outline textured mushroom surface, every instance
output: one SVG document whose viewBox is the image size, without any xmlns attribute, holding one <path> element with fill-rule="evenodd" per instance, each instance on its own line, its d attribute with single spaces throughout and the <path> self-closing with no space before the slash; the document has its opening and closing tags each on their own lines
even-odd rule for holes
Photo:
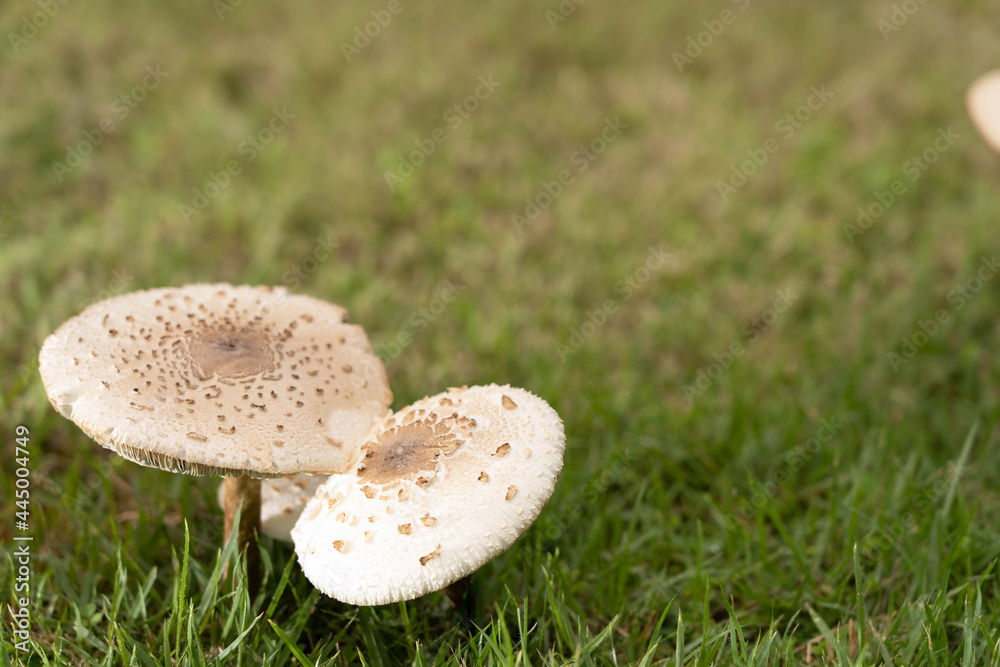
<svg viewBox="0 0 1000 667">
<path fill-rule="evenodd" d="M 328 475 L 318 475 L 302 474 L 294 476 L 266 480 L 261 483 L 261 530 L 264 535 L 286 542 L 292 543 L 291 531 L 309 500 L 320 486 L 328 479 Z M 220 509 L 225 509 L 225 482 L 218 487 L 217 500 Z"/>
<path fill-rule="evenodd" d="M 1000 153 L 1000 69 L 981 76 L 970 88 L 967 95 L 967 104 L 971 118 L 987 143 L 996 151 Z"/>
<path fill-rule="evenodd" d="M 346 323 L 348 313 L 339 306 L 277 288 L 202 284 L 129 293 L 96 303 L 65 323 L 45 341 L 40 354 L 40 373 L 52 405 L 100 444 L 135 462 L 176 472 L 265 477 L 345 471 L 356 456 L 359 443 L 375 422 L 384 417 L 392 400 L 383 363 L 376 357 L 361 327 Z"/>
<path fill-rule="evenodd" d="M 560 417 L 545 401 L 522 389 L 491 385 L 458 389 L 424 399 L 390 416 L 368 435 L 352 472 L 331 476 L 312 497 L 291 533 L 301 565 L 308 579 L 324 593 L 344 602 L 362 605 L 384 604 L 413 598 L 442 588 L 464 577 L 509 547 L 536 519 L 553 492 L 563 462 L 564 434 Z"/>
</svg>

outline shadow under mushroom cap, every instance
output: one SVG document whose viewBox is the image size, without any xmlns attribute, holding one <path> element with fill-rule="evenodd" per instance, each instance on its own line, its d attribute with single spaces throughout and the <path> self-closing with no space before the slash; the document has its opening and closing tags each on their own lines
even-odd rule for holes
<svg viewBox="0 0 1000 667">
<path fill-rule="evenodd" d="M 265 480 L 261 484 L 261 532 L 265 535 L 288 543 L 292 542 L 291 531 L 304 508 L 321 484 L 328 479 L 327 475 L 300 474 L 293 476 Z M 220 509 L 225 510 L 225 482 L 219 484 L 217 495 L 217 503 Z"/>
</svg>

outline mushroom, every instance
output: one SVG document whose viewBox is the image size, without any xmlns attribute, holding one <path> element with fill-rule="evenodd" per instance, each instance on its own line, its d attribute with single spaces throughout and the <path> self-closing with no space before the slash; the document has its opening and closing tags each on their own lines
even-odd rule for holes
<svg viewBox="0 0 1000 667">
<path fill-rule="evenodd" d="M 508 548 L 536 519 L 553 492 L 562 465 L 565 439 L 562 422 L 556 412 L 544 401 L 524 389 L 493 385 L 456 389 L 418 401 L 383 420 L 367 435 L 351 472 L 331 475 L 312 497 L 291 533 L 305 576 L 324 593 L 343 602 L 360 605 L 385 604 L 417 597 L 453 584 Z"/>
<path fill-rule="evenodd" d="M 298 474 L 344 472 L 356 456 L 359 441 L 387 411 L 392 398 L 384 368 L 360 326 L 346 324 L 347 312 L 339 306 L 305 296 L 295 296 L 283 288 L 198 284 L 128 293 L 93 304 L 46 339 L 40 353 L 40 373 L 51 404 L 97 442 L 128 460 L 173 472 L 226 476 L 226 540 L 230 535 L 237 506 L 243 505 L 238 539 L 243 550 L 260 527 L 260 479 Z M 256 549 L 247 550 L 251 586 L 256 588 Z"/>
<path fill-rule="evenodd" d="M 260 521 L 262 534 L 284 542 L 292 543 L 291 531 L 309 499 L 313 496 L 320 485 L 328 479 L 328 475 L 301 474 L 294 476 L 266 480 L 261 483 Z M 226 486 L 223 482 L 218 488 L 217 501 L 221 509 L 225 509 L 225 492 Z"/>
<path fill-rule="evenodd" d="M 973 83 L 967 94 L 966 101 L 971 118 L 984 139 L 995 151 L 1000 152 L 1000 70 L 996 70 L 982 76 Z"/>
</svg>

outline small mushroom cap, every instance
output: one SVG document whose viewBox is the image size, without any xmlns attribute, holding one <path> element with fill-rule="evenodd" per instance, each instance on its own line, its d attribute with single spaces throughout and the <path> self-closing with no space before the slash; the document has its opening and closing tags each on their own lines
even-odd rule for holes
<svg viewBox="0 0 1000 667">
<path fill-rule="evenodd" d="M 308 579 L 323 592 L 343 602 L 360 605 L 384 604 L 413 598 L 438 590 L 469 574 L 506 549 L 533 523 L 551 496 L 562 467 L 565 440 L 562 422 L 556 412 L 543 400 L 522 389 L 493 385 L 456 389 L 421 400 L 387 418 L 369 433 L 353 471 L 331 476 L 312 497 L 291 533 L 300 563 Z"/>
<path fill-rule="evenodd" d="M 995 151 L 1000 152 L 1000 70 L 996 70 L 982 76 L 974 82 L 968 91 L 966 101 L 971 118 L 984 139 Z"/>
<path fill-rule="evenodd" d="M 328 475 L 319 475 L 301 474 L 295 476 L 264 480 L 261 485 L 261 529 L 264 535 L 286 542 L 292 543 L 291 531 L 307 503 L 321 485 L 328 479 Z M 225 510 L 225 481 L 218 486 L 217 501 L 219 508 Z"/>
<path fill-rule="evenodd" d="M 129 293 L 96 303 L 64 324 L 44 342 L 40 355 L 40 374 L 52 405 L 100 444 L 135 462 L 175 472 L 266 477 L 346 471 L 362 438 L 386 412 L 392 398 L 384 368 L 360 326 L 346 324 L 347 312 L 339 306 L 277 288 L 202 284 Z"/>
</svg>

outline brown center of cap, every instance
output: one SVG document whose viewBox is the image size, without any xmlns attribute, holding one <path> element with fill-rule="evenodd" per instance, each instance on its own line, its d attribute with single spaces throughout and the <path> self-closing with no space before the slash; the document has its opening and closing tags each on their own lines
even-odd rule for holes
<svg viewBox="0 0 1000 667">
<path fill-rule="evenodd" d="M 384 431 L 376 440 L 365 445 L 366 452 L 362 462 L 363 467 L 358 470 L 359 484 L 372 484 L 385 486 L 422 476 L 426 478 L 433 476 L 439 456 L 452 454 L 463 443 L 446 423 L 420 420 Z"/>
<path fill-rule="evenodd" d="M 269 337 L 262 332 L 246 331 L 210 330 L 193 334 L 188 345 L 189 354 L 200 380 L 205 380 L 217 376 L 224 378 L 240 378 L 259 374 L 273 370 L 275 356 L 270 344 Z"/>
</svg>

